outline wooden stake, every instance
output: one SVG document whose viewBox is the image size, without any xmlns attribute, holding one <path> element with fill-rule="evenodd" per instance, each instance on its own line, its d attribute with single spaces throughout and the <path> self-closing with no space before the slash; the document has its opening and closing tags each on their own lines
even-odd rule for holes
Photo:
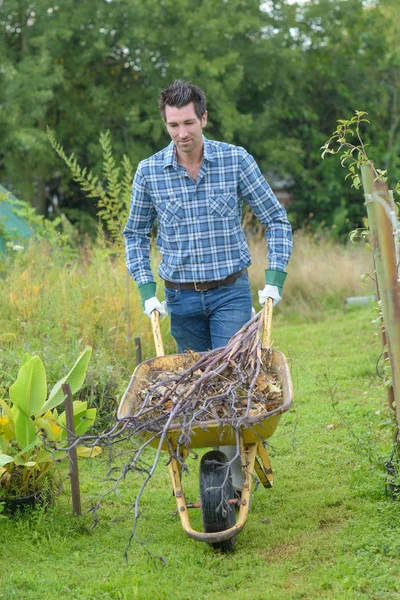
<svg viewBox="0 0 400 600">
<path fill-rule="evenodd" d="M 361 165 L 361 171 L 367 210 L 379 295 L 381 302 L 385 336 L 387 343 L 389 360 L 391 368 L 394 403 L 396 409 L 397 423 L 400 427 L 400 296 L 399 292 L 397 256 L 393 231 L 393 222 L 390 201 L 386 185 L 380 182 L 376 182 L 372 165 Z"/>
<path fill-rule="evenodd" d="M 69 460 L 71 487 L 73 511 L 74 515 L 82 515 L 81 506 L 80 489 L 77 453 L 76 447 L 68 449 Z M 65 401 L 66 423 L 68 435 L 68 445 L 71 446 L 75 440 L 75 433 L 73 409 L 73 404 L 71 387 L 67 382 L 61 386 L 63 391 L 66 396 Z"/>
<path fill-rule="evenodd" d="M 136 366 L 140 364 L 142 361 L 142 351 L 141 338 L 139 337 L 134 338 L 134 339 L 136 351 Z"/>
</svg>

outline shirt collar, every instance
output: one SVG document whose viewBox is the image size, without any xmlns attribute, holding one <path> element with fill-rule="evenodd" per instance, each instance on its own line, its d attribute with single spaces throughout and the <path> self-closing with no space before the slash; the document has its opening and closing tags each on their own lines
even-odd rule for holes
<svg viewBox="0 0 400 600">
<path fill-rule="evenodd" d="M 165 154 L 163 164 L 163 168 L 168 166 L 172 166 L 176 170 L 179 165 L 177 159 L 175 144 L 172 140 L 171 143 L 167 146 L 165 150 Z M 211 162 L 215 159 L 214 153 L 210 142 L 203 134 L 204 150 L 203 158 Z"/>
<path fill-rule="evenodd" d="M 172 166 L 176 169 L 178 168 L 178 164 L 177 159 L 175 145 L 173 141 L 171 141 L 171 142 L 165 149 L 165 153 L 164 157 L 163 168 L 167 167 L 168 166 Z"/>
<path fill-rule="evenodd" d="M 205 159 L 211 162 L 215 160 L 215 158 L 213 150 L 212 145 L 208 139 L 204 136 L 203 135 L 204 145 L 204 155 L 203 155 Z"/>
</svg>

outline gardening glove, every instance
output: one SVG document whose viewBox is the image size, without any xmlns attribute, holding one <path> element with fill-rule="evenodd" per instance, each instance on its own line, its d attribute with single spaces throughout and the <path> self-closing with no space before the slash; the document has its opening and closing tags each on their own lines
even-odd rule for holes
<svg viewBox="0 0 400 600">
<path fill-rule="evenodd" d="M 151 317 L 151 313 L 156 309 L 159 313 L 161 319 L 165 315 L 167 311 L 166 306 L 166 301 L 160 302 L 155 295 L 144 302 L 144 314 L 149 317 Z"/>
<path fill-rule="evenodd" d="M 267 298 L 272 298 L 273 302 L 273 307 L 275 307 L 281 299 L 282 293 L 282 289 L 287 273 L 283 271 L 270 269 L 266 269 L 265 274 L 265 278 L 266 284 L 263 290 L 258 291 L 260 305 L 263 306 Z"/>
<path fill-rule="evenodd" d="M 279 288 L 277 286 L 266 284 L 263 290 L 258 290 L 259 302 L 263 307 L 267 298 L 273 298 L 273 307 L 275 307 L 281 299 Z"/>
</svg>

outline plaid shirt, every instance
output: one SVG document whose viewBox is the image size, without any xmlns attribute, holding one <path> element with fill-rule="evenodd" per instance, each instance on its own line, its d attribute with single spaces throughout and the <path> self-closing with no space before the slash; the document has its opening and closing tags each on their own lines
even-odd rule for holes
<svg viewBox="0 0 400 600">
<path fill-rule="evenodd" d="M 158 271 L 162 279 L 174 282 L 203 282 L 223 279 L 251 264 L 251 257 L 241 225 L 242 206 L 243 200 L 249 204 L 260 221 L 267 226 L 266 233 L 268 252 L 269 269 L 284 271 L 291 255 L 292 243 L 292 231 L 285 212 L 262 175 L 253 157 L 243 148 L 204 138 L 204 151 L 202 164 L 196 183 L 189 177 L 184 167 L 178 163 L 174 142 L 159 152 L 139 163 L 133 184 L 130 214 L 123 234 L 126 239 L 126 258 L 128 271 L 140 286 L 155 280 L 150 266 L 150 234 L 157 217 L 157 245 L 163 258 Z"/>
</svg>

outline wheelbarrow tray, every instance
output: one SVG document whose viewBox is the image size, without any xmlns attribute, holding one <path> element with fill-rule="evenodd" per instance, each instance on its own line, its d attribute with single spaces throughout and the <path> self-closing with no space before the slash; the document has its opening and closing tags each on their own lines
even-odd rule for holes
<svg viewBox="0 0 400 600">
<path fill-rule="evenodd" d="M 150 382 L 163 372 L 183 371 L 193 365 L 194 359 L 190 354 L 177 354 L 173 355 L 162 356 L 145 361 L 137 366 L 122 399 L 116 416 L 120 420 L 134 416 L 138 411 L 140 403 L 139 391 L 148 388 Z M 291 377 L 286 358 L 282 353 L 276 350 L 271 350 L 272 355 L 268 369 L 275 373 L 282 388 L 283 402 L 279 407 L 263 415 L 249 416 L 242 430 L 244 444 L 257 443 L 262 439 L 268 439 L 274 432 L 278 425 L 282 414 L 291 408 L 293 396 L 293 391 Z M 226 419 L 221 422 L 216 420 L 196 423 L 192 426 L 191 448 L 205 448 L 224 445 L 236 445 L 236 432 L 232 426 L 233 420 Z M 181 427 L 177 424 L 170 426 L 168 433 L 169 443 L 176 445 L 181 432 Z M 160 441 L 157 437 L 149 444 L 157 448 Z M 161 449 L 168 450 L 168 443 L 166 439 Z"/>
</svg>

